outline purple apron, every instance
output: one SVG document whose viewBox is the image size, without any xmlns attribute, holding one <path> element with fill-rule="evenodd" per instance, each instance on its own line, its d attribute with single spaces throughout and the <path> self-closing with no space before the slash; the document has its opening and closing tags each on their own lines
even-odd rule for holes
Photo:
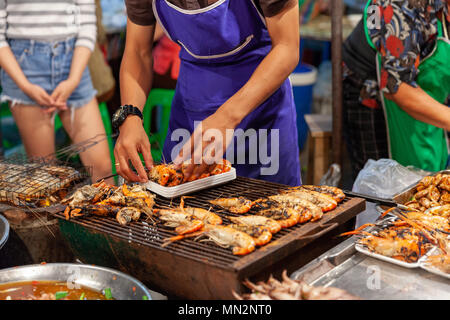
<svg viewBox="0 0 450 320">
<path fill-rule="evenodd" d="M 181 62 L 180 71 L 172 107 L 168 132 L 163 151 L 165 161 L 172 161 L 172 149 L 180 143 L 171 139 L 173 131 L 180 128 L 185 129 L 192 133 L 194 129 L 194 121 L 201 121 L 214 113 L 219 107 L 244 86 L 255 70 L 271 49 L 271 40 L 266 27 L 264 18 L 251 0 L 220 0 L 205 8 L 196 10 L 184 10 L 164 0 L 153 0 L 153 8 L 156 18 L 169 37 L 181 46 L 180 56 Z M 227 157 L 236 169 L 238 175 L 296 186 L 301 184 L 295 108 L 291 84 L 287 79 L 277 91 L 243 120 L 237 128 L 244 130 L 247 139 L 234 138 L 234 150 L 227 149 Z M 255 144 L 250 145 L 250 140 L 258 143 L 255 156 Z M 245 157 L 245 163 L 236 160 Z"/>
</svg>

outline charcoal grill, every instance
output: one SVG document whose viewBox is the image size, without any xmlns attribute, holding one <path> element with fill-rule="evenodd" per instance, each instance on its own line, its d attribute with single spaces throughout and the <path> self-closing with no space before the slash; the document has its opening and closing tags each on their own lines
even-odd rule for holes
<svg viewBox="0 0 450 320">
<path fill-rule="evenodd" d="M 138 221 L 126 226 L 119 225 L 113 217 L 87 216 L 66 221 L 61 211 L 54 214 L 60 218 L 60 227 L 63 234 L 69 242 L 75 254 L 85 263 L 105 265 L 119 269 L 136 277 L 152 288 L 171 297 L 191 299 L 233 299 L 232 290 L 241 293 L 246 290 L 241 284 L 243 279 L 248 278 L 254 280 L 266 278 L 269 273 L 278 274 L 284 269 L 292 272 L 337 244 L 333 237 L 342 226 L 365 209 L 365 200 L 348 197 L 334 210 L 324 215 L 321 220 L 285 229 L 274 235 L 270 243 L 245 256 L 234 256 L 229 249 L 222 248 L 212 243 L 200 242 L 190 239 L 176 242 L 167 247 L 161 247 L 162 239 L 176 235 L 171 229 L 158 224 L 153 226 L 150 222 Z M 191 195 L 195 198 L 185 199 L 186 206 L 209 208 L 208 200 L 220 197 L 244 196 L 253 200 L 277 193 L 281 188 L 286 190 L 287 186 L 253 179 L 239 177 L 231 183 Z M 179 206 L 179 199 L 169 200 L 157 196 L 156 206 Z M 223 219 L 225 224 L 231 222 L 225 217 L 231 213 L 215 210 Z M 346 231 L 352 227 L 345 226 Z"/>
</svg>

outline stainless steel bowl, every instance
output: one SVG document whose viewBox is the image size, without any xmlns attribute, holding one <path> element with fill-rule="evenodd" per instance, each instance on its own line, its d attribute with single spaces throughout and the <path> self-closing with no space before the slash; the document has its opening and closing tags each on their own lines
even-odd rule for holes
<svg viewBox="0 0 450 320">
<path fill-rule="evenodd" d="M 0 214 L 0 249 L 4 246 L 7 241 L 9 236 L 9 232 L 10 226 L 8 221 L 4 216 Z"/>
<path fill-rule="evenodd" d="M 0 284 L 3 283 L 29 281 L 58 281 L 67 282 L 69 289 L 73 289 L 73 286 L 79 285 L 101 292 L 106 288 L 110 288 L 113 298 L 117 300 L 143 300 L 146 296 L 150 301 L 152 298 L 148 289 L 138 280 L 121 272 L 108 268 L 82 264 L 56 263 L 50 263 L 42 265 L 30 265 L 0 270 Z"/>
</svg>

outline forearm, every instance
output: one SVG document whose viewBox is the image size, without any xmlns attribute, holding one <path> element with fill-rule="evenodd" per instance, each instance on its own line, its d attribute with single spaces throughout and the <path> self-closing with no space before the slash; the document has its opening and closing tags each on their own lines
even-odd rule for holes
<svg viewBox="0 0 450 320">
<path fill-rule="evenodd" d="M 298 63 L 299 59 L 298 55 L 299 49 L 295 46 L 278 45 L 273 48 L 256 69 L 247 83 L 219 109 L 219 112 L 223 112 L 227 114 L 238 124 L 245 117 L 272 95 L 281 85 L 291 73 Z"/>
<path fill-rule="evenodd" d="M 0 48 L 0 67 L 4 69 L 4 70 L 13 80 L 22 91 L 25 91 L 25 87 L 29 84 L 29 82 L 22 70 L 15 57 L 9 46 L 5 46 Z"/>
<path fill-rule="evenodd" d="M 392 95 L 386 95 L 387 98 L 390 99 L 400 106 L 404 111 L 414 118 L 418 120 L 444 129 L 450 132 L 450 108 L 438 102 L 420 88 L 415 88 L 403 82 L 396 93 Z"/>
<path fill-rule="evenodd" d="M 83 73 L 86 68 L 92 52 L 89 48 L 82 46 L 76 46 L 74 50 L 73 56 L 71 64 L 71 67 L 69 75 L 69 79 L 73 80 L 78 84 L 80 81 Z"/>
<path fill-rule="evenodd" d="M 141 51 L 130 48 L 129 50 L 125 50 L 120 71 L 120 81 L 121 101 L 122 105 L 129 104 L 136 106 L 142 111 L 143 111 L 146 101 L 152 85 L 152 73 L 153 68 L 151 49 L 149 50 Z"/>
</svg>

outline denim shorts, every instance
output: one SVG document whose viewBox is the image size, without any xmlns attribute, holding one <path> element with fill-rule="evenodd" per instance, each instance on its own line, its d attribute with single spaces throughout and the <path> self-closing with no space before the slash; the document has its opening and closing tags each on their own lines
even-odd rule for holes
<svg viewBox="0 0 450 320">
<path fill-rule="evenodd" d="M 32 83 L 41 87 L 50 95 L 61 81 L 68 79 L 75 45 L 75 38 L 71 38 L 63 41 L 48 42 L 20 39 L 9 39 L 8 42 L 13 53 L 27 79 Z M 87 104 L 96 96 L 97 92 L 93 87 L 92 81 L 87 66 L 82 75 L 81 81 L 78 86 L 67 100 L 67 106 L 72 109 L 79 108 Z M 1 101 L 10 101 L 12 106 L 17 103 L 29 105 L 36 105 L 36 103 L 22 91 L 7 73 L 2 68 L 0 76 L 2 89 Z"/>
</svg>

